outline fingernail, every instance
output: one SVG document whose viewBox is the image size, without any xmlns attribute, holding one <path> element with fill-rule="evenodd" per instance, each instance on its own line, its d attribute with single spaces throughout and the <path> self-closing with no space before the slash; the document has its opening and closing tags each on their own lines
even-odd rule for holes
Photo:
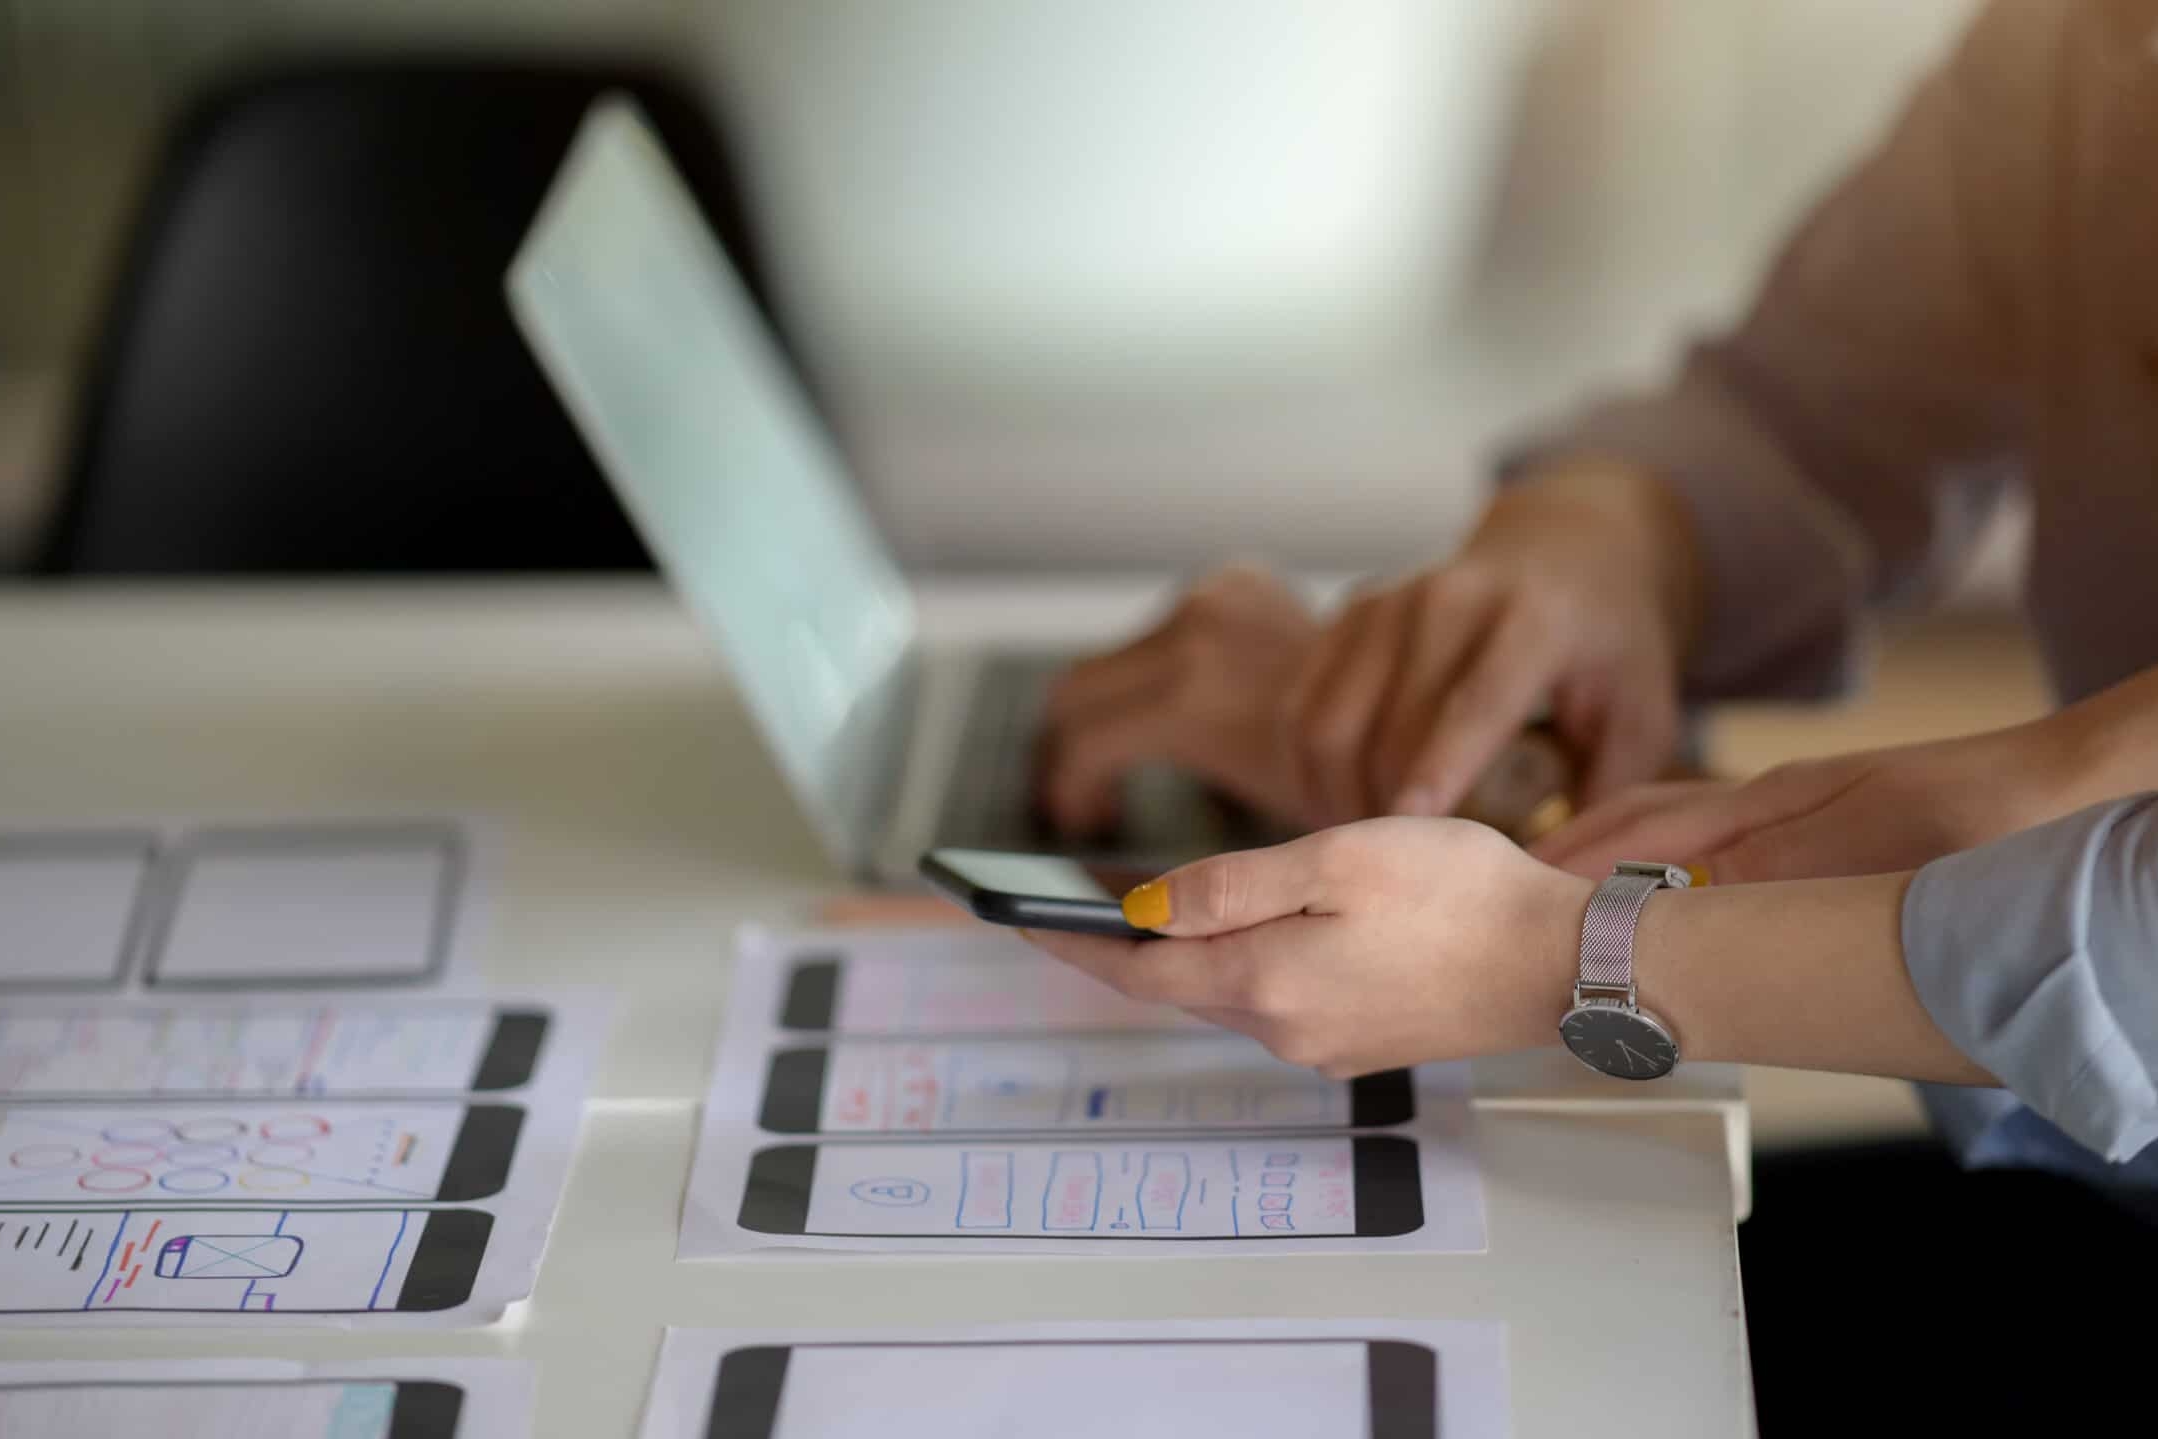
<svg viewBox="0 0 2158 1439">
<path fill-rule="evenodd" d="M 1172 915 L 1171 897 L 1166 883 L 1157 879 L 1138 886 L 1127 893 L 1122 900 L 1122 911 L 1126 922 L 1135 928 L 1153 930 L 1162 928 L 1170 922 Z"/>
<path fill-rule="evenodd" d="M 1532 844 L 1566 824 L 1573 817 L 1574 811 L 1570 799 L 1562 793 L 1549 796 L 1534 808 L 1521 823 L 1519 839 L 1521 843 Z"/>
<path fill-rule="evenodd" d="M 1399 816 L 1430 817 L 1435 813 L 1434 793 L 1429 787 L 1415 786 L 1402 792 L 1393 803 L 1392 812 Z"/>
<path fill-rule="evenodd" d="M 1710 870 L 1704 865 L 1695 865 L 1684 866 L 1690 878 L 1691 886 L 1696 888 L 1709 886 L 1712 882 Z"/>
</svg>

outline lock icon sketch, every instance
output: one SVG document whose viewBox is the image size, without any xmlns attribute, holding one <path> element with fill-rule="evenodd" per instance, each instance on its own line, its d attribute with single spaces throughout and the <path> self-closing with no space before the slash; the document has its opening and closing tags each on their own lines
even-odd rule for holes
<svg viewBox="0 0 2158 1439">
<path fill-rule="evenodd" d="M 882 1207 L 915 1207 L 925 1204 L 930 1196 L 930 1186 L 918 1180 L 901 1177 L 879 1177 L 859 1181 L 850 1187 L 849 1193 L 859 1201 Z"/>
</svg>

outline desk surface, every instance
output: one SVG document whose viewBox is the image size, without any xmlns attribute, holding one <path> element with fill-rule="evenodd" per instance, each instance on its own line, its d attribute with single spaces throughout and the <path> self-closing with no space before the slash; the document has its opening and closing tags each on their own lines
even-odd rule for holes
<svg viewBox="0 0 2158 1439">
<path fill-rule="evenodd" d="M 534 1301 L 513 1326 L 417 1339 L 240 1336 L 227 1332 L 7 1337 L 8 1354 L 511 1352 L 544 1359 L 541 1433 L 628 1434 L 663 1323 L 951 1323 L 971 1320 L 1252 1314 L 1509 1318 L 1518 1433 L 1624 1422 L 1601 1395 L 1629 1393 L 1660 1432 L 1738 1432 L 1744 1426 L 1729 1162 L 1745 1140 L 1736 1071 L 1700 1065 L 1625 1116 L 1547 1112 L 1610 1101 L 1612 1089 L 1556 1051 L 1478 1064 L 1494 1243 L 1490 1255 L 1414 1261 L 1033 1261 L 915 1264 L 903 1296 L 856 1261 L 712 1268 L 671 1263 L 676 1205 L 724 993 L 729 934 L 745 920 L 785 925 L 840 888 L 702 639 L 656 583 L 609 582 L 52 588 L 0 592 L 0 815 L 11 821 L 210 815 L 467 813 L 500 823 L 500 862 L 479 955 L 486 978 L 504 987 L 603 982 L 620 992 L 619 1018 L 579 1160 Z M 938 640 L 1083 644 L 1139 621 L 1165 590 L 1131 583 L 1045 587 L 980 583 L 926 591 L 923 618 Z M 1600 1183 L 1611 1186 L 1592 1231 L 1578 1208 Z"/>
</svg>

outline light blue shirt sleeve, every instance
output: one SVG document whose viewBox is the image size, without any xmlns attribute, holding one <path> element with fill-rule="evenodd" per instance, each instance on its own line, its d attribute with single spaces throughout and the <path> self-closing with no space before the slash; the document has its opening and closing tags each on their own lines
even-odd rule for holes
<svg viewBox="0 0 2158 1439">
<path fill-rule="evenodd" d="M 2074 1140 L 2117 1164 L 2158 1141 L 2158 793 L 2113 801 L 1928 865 L 1915 876 L 1903 904 L 1901 928 L 1908 971 L 1932 1019 L 1957 1046 L 2030 1108 Z"/>
</svg>

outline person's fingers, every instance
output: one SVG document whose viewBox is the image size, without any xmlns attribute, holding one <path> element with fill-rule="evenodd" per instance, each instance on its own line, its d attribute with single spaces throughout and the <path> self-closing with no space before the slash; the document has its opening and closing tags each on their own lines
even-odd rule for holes
<svg viewBox="0 0 2158 1439">
<path fill-rule="evenodd" d="M 1123 898 L 1124 917 L 1134 927 L 1181 937 L 1226 935 L 1298 913 L 1326 913 L 1326 866 L 1319 861 L 1326 836 L 1321 833 L 1267 848 L 1223 854 L 1188 864 L 1134 889 Z"/>
<path fill-rule="evenodd" d="M 1425 814 L 1440 813 L 1423 794 L 1404 796 L 1405 781 L 1416 758 L 1430 738 L 1453 681 L 1500 609 L 1498 596 L 1453 573 L 1441 573 L 1419 586 L 1405 629 L 1394 682 L 1382 703 L 1382 715 L 1374 728 L 1366 759 L 1367 781 L 1378 805 Z"/>
<path fill-rule="evenodd" d="M 1117 704 L 1155 687 L 1177 669 L 1179 617 L 1173 616 L 1151 632 L 1114 651 L 1079 661 L 1055 678 L 1045 695 L 1042 721 L 1046 729 L 1053 730 L 1072 717 L 1103 706 Z"/>
<path fill-rule="evenodd" d="M 1171 1005 L 1196 1012 L 1231 1009 L 1244 987 L 1244 960 L 1234 947 L 1195 939 L 1145 942 L 1048 930 L 1028 930 L 1024 937 L 1043 951 L 1138 1001 Z"/>
<path fill-rule="evenodd" d="M 1528 847 L 1532 856 L 1557 868 L 1576 869 L 1576 858 L 1591 851 L 1598 852 L 1610 836 L 1624 834 L 1659 812 L 1703 799 L 1711 793 L 1736 787 L 1726 781 L 1662 781 L 1634 786 L 1584 811 L 1579 817 Z"/>
<path fill-rule="evenodd" d="M 1548 689 L 1558 662 L 1560 640 L 1535 606 L 1516 599 L 1504 612 L 1435 713 L 1429 735 L 1408 768 L 1393 803 L 1396 813 L 1444 814 L 1452 811 L 1507 740 L 1525 725 Z"/>
<path fill-rule="evenodd" d="M 1073 718 L 1043 740 L 1036 791 L 1041 807 L 1052 823 L 1067 833 L 1087 833 L 1114 821 L 1120 780 L 1134 767 L 1156 759 L 1176 758 L 1180 728 L 1187 721 L 1175 702 L 1173 689 L 1094 710 Z"/>
<path fill-rule="evenodd" d="M 1645 692 L 1627 695 L 1606 714 L 1582 788 L 1583 803 L 1590 805 L 1659 773 L 1671 756 L 1679 732 L 1679 714 L 1675 697 L 1659 687 Z"/>
<path fill-rule="evenodd" d="M 1316 672 L 1291 696 L 1291 739 L 1308 816 L 1320 825 L 1344 823 L 1368 815 L 1377 803 L 1364 787 L 1366 745 L 1399 662 L 1410 602 L 1405 591 L 1394 590 L 1358 601 L 1340 625 L 1342 641 L 1331 653 L 1328 668 Z"/>
<path fill-rule="evenodd" d="M 1281 697 L 1284 750 L 1294 767 L 1297 798 L 1304 822 L 1315 828 L 1357 818 L 1363 798 L 1354 775 L 1345 775 L 1340 756 L 1358 743 L 1368 717 L 1356 705 L 1369 709 L 1384 683 L 1382 657 L 1390 643 L 1390 615 L 1398 603 L 1394 590 L 1357 596 L 1314 643 Z"/>
</svg>

